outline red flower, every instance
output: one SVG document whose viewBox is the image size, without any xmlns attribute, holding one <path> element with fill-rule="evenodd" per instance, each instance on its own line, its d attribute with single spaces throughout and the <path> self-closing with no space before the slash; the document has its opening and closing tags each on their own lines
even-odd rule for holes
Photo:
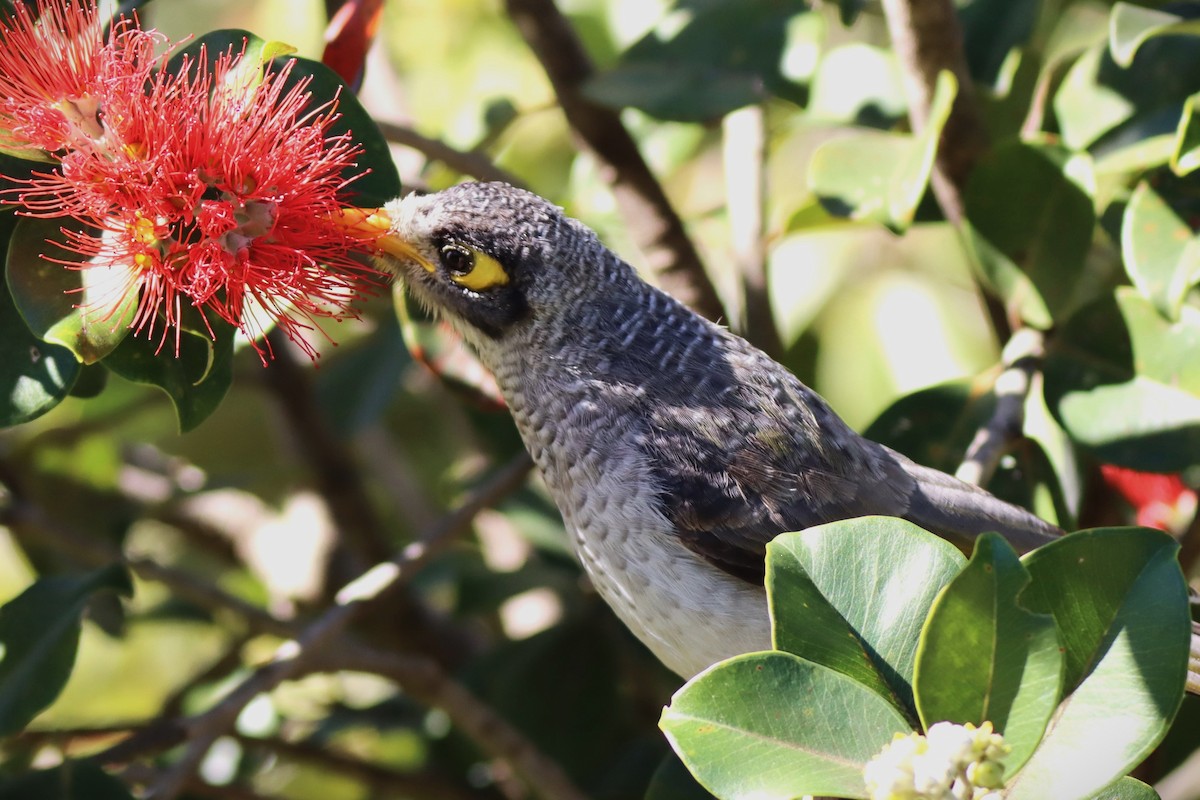
<svg viewBox="0 0 1200 800">
<path fill-rule="evenodd" d="M 173 328 L 177 349 L 186 306 L 197 308 L 212 335 L 209 312 L 235 326 L 254 342 L 271 320 L 314 357 L 316 349 L 304 338 L 318 319 L 352 317 L 351 304 L 376 280 L 376 273 L 350 255 L 360 242 L 336 222 L 348 180 L 343 178 L 361 151 L 350 138 L 329 133 L 336 115 L 336 99 L 312 111 L 307 79 L 289 81 L 293 63 L 265 72 L 229 51 L 218 56 L 210 68 L 205 48 L 168 73 L 166 59 L 152 56 L 158 36 L 124 20 L 103 43 L 94 7 L 61 0 L 39 0 L 40 20 L 20 11 L 4 32 L 3 50 L 10 54 L 16 43 L 38 51 L 0 59 L 3 120 L 27 120 L 14 135 L 45 149 L 57 148 L 58 170 L 35 175 L 15 193 L 26 214 L 49 217 L 70 216 L 88 226 L 84 231 L 68 231 L 69 249 L 79 257 L 61 262 L 79 269 L 102 264 L 129 276 L 121 292 L 139 291 L 139 301 L 130 328 L 164 340 Z M 46 79 L 55 68 L 72 75 L 54 86 Z M 84 53 L 95 58 L 96 68 L 80 64 Z M 269 355 L 269 345 L 255 343 L 261 357 Z"/>
<path fill-rule="evenodd" d="M 1135 508 L 1137 524 L 1170 532 L 1179 532 L 1190 522 L 1197 510 L 1197 493 L 1185 485 L 1179 475 L 1142 472 L 1110 464 L 1102 464 L 1100 468 L 1105 482 L 1118 491 Z"/>
</svg>

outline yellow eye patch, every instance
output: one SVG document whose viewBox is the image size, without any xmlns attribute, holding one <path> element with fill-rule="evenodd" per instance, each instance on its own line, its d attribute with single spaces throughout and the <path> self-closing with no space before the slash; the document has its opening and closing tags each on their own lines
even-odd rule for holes
<svg viewBox="0 0 1200 800">
<path fill-rule="evenodd" d="M 493 258 L 477 250 L 459 245 L 450 245 L 442 249 L 442 257 L 450 278 L 457 284 L 474 291 L 482 291 L 509 283 L 509 276 L 501 264 Z"/>
</svg>

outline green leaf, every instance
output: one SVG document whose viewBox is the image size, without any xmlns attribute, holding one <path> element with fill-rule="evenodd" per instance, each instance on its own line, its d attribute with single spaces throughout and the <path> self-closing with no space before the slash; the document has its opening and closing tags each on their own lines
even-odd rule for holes
<svg viewBox="0 0 1200 800">
<path fill-rule="evenodd" d="M 1135 528 L 1108 528 L 1074 533 L 1027 555 L 1023 562 L 1034 579 L 1022 598 L 1029 609 L 1054 615 L 1065 652 L 1067 697 L 1062 701 L 1053 723 L 1035 754 L 1008 785 L 1007 800 L 1088 798 L 1138 764 L 1164 736 L 1182 700 L 1190 639 L 1190 620 L 1186 584 L 1177 561 L 1178 544 L 1164 532 Z M 1087 770 L 1064 769 L 1064 765 L 1088 763 Z"/>
<path fill-rule="evenodd" d="M 947 542 L 906 521 L 884 517 L 865 517 L 832 523 L 777 537 L 767 548 L 767 591 L 773 624 L 773 646 L 847 675 L 911 715 L 915 712 L 912 683 L 919 634 L 937 593 L 966 563 L 961 553 Z"/>
<path fill-rule="evenodd" d="M 216 319 L 210 321 L 217 340 L 185 329 L 179 331 L 178 346 L 172 335 L 161 342 L 141 335 L 128 337 L 103 362 L 106 367 L 127 380 L 155 386 L 165 391 L 173 403 L 182 433 L 194 429 L 217 408 L 232 384 L 233 374 L 232 367 L 234 332 L 231 326 Z"/>
<path fill-rule="evenodd" d="M 1087 800 L 1160 800 L 1159 794 L 1150 786 L 1132 777 L 1126 776 L 1118 780 Z"/>
<path fill-rule="evenodd" d="M 1191 36 L 1163 36 L 1144 43 L 1136 59 L 1125 68 L 1117 64 L 1110 55 L 1107 43 L 1099 43 L 1089 48 L 1073 64 L 1055 95 L 1053 106 L 1064 144 L 1075 151 L 1095 146 L 1100 152 L 1112 145 L 1125 144 L 1175 130 L 1185 100 L 1200 90 L 1200 48 Z"/>
<path fill-rule="evenodd" d="M 800 103 L 805 93 L 781 74 L 780 67 L 786 43 L 787 21 L 806 10 L 806 4 L 795 0 L 721 0 L 705 3 L 673 18 L 682 24 L 673 27 L 659 26 L 625 51 L 615 66 L 586 82 L 584 92 L 595 102 L 617 108 L 633 106 L 659 118 L 683 121 L 710 121 L 742 106 L 764 101 L 771 93 Z"/>
<path fill-rule="evenodd" d="M 1130 67 L 1140 46 L 1152 37 L 1168 35 L 1184 35 L 1200 36 L 1200 20 L 1188 20 L 1177 15 L 1151 8 L 1133 5 L 1125 2 L 1118 2 L 1114 5 L 1110 18 L 1110 30 L 1109 45 L 1112 56 L 1116 63 L 1124 67 Z"/>
<path fill-rule="evenodd" d="M 71 760 L 49 770 L 31 772 L 0 784 L 0 795 L 7 800 L 133 800 L 129 790 L 118 780 L 110 776 L 92 762 Z"/>
<path fill-rule="evenodd" d="M 806 794 L 866 798 L 862 767 L 874 756 L 898 733 L 910 733 L 910 726 L 899 711 L 873 691 L 835 671 L 787 653 L 769 652 L 742 655 L 721 663 L 695 677 L 676 693 L 659 722 L 676 752 L 704 787 L 723 799 L 790 800 Z"/>
<path fill-rule="evenodd" d="M 828 141 L 814 152 L 808 175 L 809 187 L 818 195 L 849 207 L 851 218 L 877 221 L 899 231 L 911 224 L 932 172 L 938 141 L 957 92 L 957 83 L 951 72 L 943 71 L 939 74 L 926 129 L 917 137 L 877 131 L 866 131 Z"/>
<path fill-rule="evenodd" d="M 1171 320 L 1177 320 L 1184 300 L 1190 288 L 1200 280 L 1200 241 L 1194 237 L 1190 228 L 1150 186 L 1145 180 L 1136 188 L 1125 209 L 1121 233 L 1122 251 L 1127 271 L 1135 286 L 1147 300 L 1151 301 L 1163 316 Z"/>
<path fill-rule="evenodd" d="M 339 118 L 329 127 L 328 136 L 345 134 L 361 145 L 363 152 L 356 165 L 342 174 L 344 178 L 354 178 L 347 188 L 347 200 L 361 206 L 378 206 L 398 197 L 402 188 L 400 178 L 388 144 L 372 117 L 357 99 L 354 93 L 337 74 L 320 62 L 302 58 L 291 58 L 294 63 L 288 83 L 293 83 L 306 77 L 312 77 L 308 89 L 313 95 L 313 104 L 317 105 L 337 96 Z"/>
<path fill-rule="evenodd" d="M 1185 176 L 1200 167 L 1200 123 L 1196 116 L 1196 106 L 1200 99 L 1200 95 L 1192 95 L 1185 102 L 1179 123 L 1172 141 L 1169 163 L 1172 170 L 1176 175 Z"/>
<path fill-rule="evenodd" d="M 1067 153 L 1058 148 L 1013 142 L 994 149 L 973 169 L 965 195 L 968 249 L 976 266 L 1009 306 L 1031 326 L 1043 328 L 1064 317 L 1079 304 L 1080 285 L 1096 222 L 1092 200 L 1066 172 L 1070 164 Z"/>
<path fill-rule="evenodd" d="M 1067 322 L 1048 350 L 1045 365 L 1045 392 L 1048 406 L 1076 442 L 1091 448 L 1101 460 L 1151 472 L 1178 472 L 1200 462 L 1200 310 L 1184 305 L 1178 323 L 1169 323 L 1132 287 L 1122 287 L 1114 294 L 1084 308 Z"/>
<path fill-rule="evenodd" d="M 1047 614 L 1033 614 L 1017 602 L 1030 578 L 1012 547 L 998 534 L 988 533 L 979 538 L 968 566 L 943 589 L 934 602 L 918 646 L 914 684 L 917 706 L 925 729 L 940 721 L 980 724 L 988 720 L 1013 749 L 1005 764 L 1010 773 L 1024 764 L 1038 744 L 1057 705 L 1061 686 L 1063 662 L 1053 618 Z"/>
<path fill-rule="evenodd" d="M 59 695 L 71 672 L 77 648 L 83 610 L 91 595 L 102 590 L 114 591 L 127 596 L 133 592 L 130 578 L 122 566 L 115 565 L 84 575 L 41 578 L 18 596 L 0 608 L 0 737 L 9 735 L 21 729 Z"/>
<path fill-rule="evenodd" d="M 67 267 L 44 258 L 42 254 L 68 256 L 67 239 L 61 228 L 61 220 L 24 218 L 17 223 L 8 250 L 7 279 L 15 303 L 30 329 L 43 340 L 66 347 L 84 364 L 93 364 L 107 356 L 126 336 L 138 304 L 137 282 L 128 267 L 92 265 L 79 268 Z"/>
<path fill-rule="evenodd" d="M 0 427 L 16 425 L 38 417 L 58 404 L 69 394 L 82 367 L 69 350 L 58 345 L 43 342 L 29 330 L 13 302 L 4 276 L 0 274 Z M 0 226 L 6 218 L 11 220 L 11 215 L 0 215 Z"/>
</svg>

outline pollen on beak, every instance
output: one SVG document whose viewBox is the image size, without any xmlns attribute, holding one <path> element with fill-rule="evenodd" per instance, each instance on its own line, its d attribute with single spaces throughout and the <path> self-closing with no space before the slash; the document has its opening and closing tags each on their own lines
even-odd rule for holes
<svg viewBox="0 0 1200 800">
<path fill-rule="evenodd" d="M 380 254 L 391 256 L 400 261 L 410 261 L 418 264 L 427 271 L 434 272 L 435 268 L 417 248 L 392 230 L 392 220 L 385 208 L 362 208 L 350 207 L 338 209 L 333 221 L 340 226 L 352 237 L 361 240 L 366 247 Z"/>
</svg>

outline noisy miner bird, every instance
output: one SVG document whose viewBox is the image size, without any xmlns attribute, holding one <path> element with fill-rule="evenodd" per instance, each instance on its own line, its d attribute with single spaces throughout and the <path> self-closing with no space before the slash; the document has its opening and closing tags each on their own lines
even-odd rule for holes
<svg viewBox="0 0 1200 800">
<path fill-rule="evenodd" d="M 377 245 L 379 265 L 401 279 L 413 296 L 456 329 L 494 374 L 528 449 L 559 508 L 579 558 L 597 590 L 629 628 L 671 669 L 686 678 L 727 657 L 772 646 L 764 583 L 764 548 L 776 534 L 866 514 L 897 516 L 960 542 L 994 530 L 1025 551 L 1061 535 L 1061 531 L 1024 510 L 856 434 L 810 389 L 760 350 L 644 282 L 589 229 L 537 195 L 500 183 L 466 183 L 434 194 L 409 196 L 388 205 L 375 223 L 390 226 Z"/>
</svg>

